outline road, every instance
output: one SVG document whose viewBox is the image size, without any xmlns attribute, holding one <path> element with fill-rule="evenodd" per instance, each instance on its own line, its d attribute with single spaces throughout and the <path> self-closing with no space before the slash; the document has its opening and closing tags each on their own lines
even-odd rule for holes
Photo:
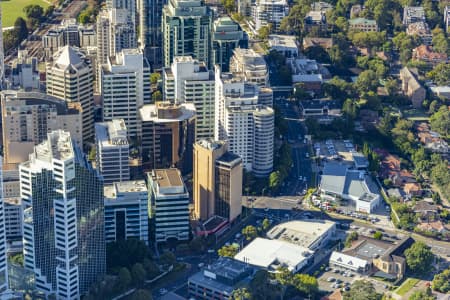
<svg viewBox="0 0 450 300">
<path fill-rule="evenodd" d="M 299 195 L 304 190 L 311 186 L 313 173 L 312 175 L 311 161 L 309 157 L 309 146 L 304 141 L 306 130 L 305 124 L 301 121 L 300 122 L 298 109 L 294 102 L 287 99 L 285 95 L 279 96 L 274 95 L 276 99 L 275 105 L 287 123 L 287 135 L 284 137 L 290 145 L 292 150 L 292 154 L 293 166 L 291 172 L 288 177 L 289 179 L 285 184 L 281 192 L 282 195 Z"/>
</svg>

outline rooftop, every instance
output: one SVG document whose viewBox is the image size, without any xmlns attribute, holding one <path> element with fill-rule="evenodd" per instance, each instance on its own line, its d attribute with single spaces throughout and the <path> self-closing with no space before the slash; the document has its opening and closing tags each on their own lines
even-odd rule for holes
<svg viewBox="0 0 450 300">
<path fill-rule="evenodd" d="M 270 35 L 269 36 L 269 45 L 272 47 L 285 47 L 298 49 L 297 41 L 297 37 L 296 36 L 286 35 L 278 35 L 272 34 Z"/>
<path fill-rule="evenodd" d="M 273 240 L 261 238 L 258 237 L 239 252 L 234 258 L 252 265 L 262 267 L 275 272 L 280 266 L 286 266 L 291 271 L 296 271 L 296 267 L 306 262 L 306 260 L 314 253 L 307 248 L 281 240 Z"/>
<path fill-rule="evenodd" d="M 369 176 L 365 175 L 365 171 L 354 170 L 350 170 L 347 165 L 333 162 L 330 162 L 325 164 L 321 178 L 320 189 L 329 192 L 339 195 L 348 195 L 349 197 L 364 201 L 370 202 L 375 199 L 376 199 L 379 194 L 379 190 Z"/>
<path fill-rule="evenodd" d="M 100 142 L 104 147 L 109 146 L 121 146 L 128 145 L 127 135 L 127 131 L 125 123 L 123 119 L 115 119 L 108 122 L 99 123 L 95 123 L 95 134 L 97 142 Z"/>
<path fill-rule="evenodd" d="M 111 199 L 116 198 L 119 193 L 130 193 L 143 192 L 147 192 L 147 186 L 145 181 L 143 180 L 132 180 L 134 181 L 129 181 L 115 182 L 114 184 L 110 185 L 105 185 L 104 188 L 104 197 L 107 198 Z"/>
<path fill-rule="evenodd" d="M 267 237 L 271 239 L 275 239 L 288 242 L 292 244 L 311 249 L 314 245 L 314 243 L 318 240 L 331 229 L 335 226 L 334 222 L 322 220 L 312 220 L 306 221 L 292 221 L 280 224 L 276 226 L 267 233 Z"/>
<path fill-rule="evenodd" d="M 357 18 L 353 19 L 350 19 L 349 22 L 350 25 L 372 25 L 376 26 L 376 22 L 375 20 L 371 20 L 363 18 Z"/>
<path fill-rule="evenodd" d="M 184 186 L 183 179 L 182 181 L 181 175 L 178 169 L 172 168 L 170 169 L 156 169 L 152 171 L 152 175 L 155 180 L 160 188 L 173 187 L 179 187 Z"/>
<path fill-rule="evenodd" d="M 166 123 L 183 121 L 195 117 L 195 107 L 193 103 L 172 104 L 169 102 L 158 102 L 155 104 L 150 104 L 142 106 L 139 111 L 140 117 L 143 122 L 147 122 Z"/>
<path fill-rule="evenodd" d="M 220 148 L 227 144 L 226 143 L 225 141 L 218 141 L 211 139 L 204 139 L 197 141 L 196 144 L 206 149 L 211 150 L 215 150 Z"/>
<path fill-rule="evenodd" d="M 239 156 L 235 154 L 230 152 L 225 152 L 220 158 L 216 159 L 216 164 L 221 165 L 225 165 L 229 167 L 233 167 L 238 164 L 242 163 L 242 158 Z"/>
<path fill-rule="evenodd" d="M 67 132 L 60 130 L 56 130 L 58 131 L 53 131 L 47 134 L 47 140 L 40 144 L 34 147 L 34 154 L 36 159 L 51 162 L 52 159 L 63 160 L 69 159 L 74 157 L 74 153 L 72 140 L 69 132 Z"/>
</svg>

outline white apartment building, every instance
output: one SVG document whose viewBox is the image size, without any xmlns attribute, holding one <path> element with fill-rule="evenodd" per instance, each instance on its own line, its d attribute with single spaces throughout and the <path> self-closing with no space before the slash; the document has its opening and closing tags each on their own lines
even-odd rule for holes
<svg viewBox="0 0 450 300">
<path fill-rule="evenodd" d="M 86 59 L 83 54 L 74 48 L 69 46 L 65 46 L 58 51 L 55 55 L 52 63 L 47 64 L 46 76 L 47 94 L 64 100 L 70 103 L 80 103 L 82 110 L 82 133 L 84 142 L 93 138 L 93 119 L 94 121 L 93 110 L 94 99 L 93 92 L 94 88 L 93 75 L 93 71 L 90 60 Z"/>
<path fill-rule="evenodd" d="M 105 224 L 105 238 L 107 243 L 122 240 L 133 238 L 138 239 L 144 242 L 148 245 L 148 197 L 147 186 L 144 180 L 128 181 L 116 182 L 111 185 L 104 186 Z"/>
<path fill-rule="evenodd" d="M 103 184 L 99 175 L 90 165 L 81 151 L 72 140 L 69 132 L 59 131 L 54 131 L 49 133 L 46 141 L 36 146 L 28 161 L 20 165 L 20 194 L 23 206 L 23 230 L 24 268 L 34 273 L 36 288 L 44 293 L 48 297 L 53 294 L 57 299 L 79 299 L 99 277 L 105 274 L 106 268 L 104 226 Z"/>
<path fill-rule="evenodd" d="M 231 59 L 230 64 L 230 72 L 236 77 L 241 77 L 245 82 L 250 83 L 254 83 L 261 87 L 265 87 L 269 86 L 269 74 L 268 70 L 267 65 L 262 55 L 258 54 L 252 49 L 248 49 L 236 48 L 233 52 L 234 54 Z"/>
<path fill-rule="evenodd" d="M 278 30 L 281 20 L 289 14 L 289 6 L 286 0 L 256 0 L 252 6 L 251 11 L 255 24 L 255 30 L 258 30 L 262 27 L 273 23 L 273 29 Z"/>
<path fill-rule="evenodd" d="M 139 49 L 123 49 L 114 56 L 109 57 L 107 64 L 102 65 L 101 70 L 101 77 L 99 81 L 99 89 L 103 97 L 103 121 L 110 121 L 114 119 L 124 119 L 127 128 L 129 137 L 139 137 L 141 129 L 138 119 L 138 110 L 145 104 L 149 104 L 151 100 L 150 85 L 150 66 L 147 60 Z"/>
<path fill-rule="evenodd" d="M 189 194 L 179 170 L 174 167 L 169 169 L 155 169 L 147 175 L 148 188 L 151 200 L 149 204 L 151 216 L 155 221 L 155 242 L 165 242 L 169 239 L 175 239 L 179 241 L 189 240 Z"/>
<path fill-rule="evenodd" d="M 404 7 L 403 16 L 403 25 L 407 26 L 412 23 L 421 22 L 426 22 L 425 13 L 424 8 L 420 6 L 406 6 Z"/>
<path fill-rule="evenodd" d="M 214 127 L 215 84 L 214 73 L 208 69 L 204 63 L 194 59 L 190 56 L 183 56 L 179 57 L 175 57 L 171 67 L 163 69 L 164 95 L 164 99 L 173 103 L 191 103 L 195 106 L 197 118 L 196 121 L 195 135 L 197 140 L 211 138 L 213 137 Z"/>
<path fill-rule="evenodd" d="M 110 184 L 117 182 L 126 181 L 130 179 L 129 154 L 129 144 L 127 138 L 127 129 L 123 119 L 115 119 L 106 123 L 95 123 L 96 151 L 96 165 L 103 178 L 105 184 Z"/>
<path fill-rule="evenodd" d="M 15 168 L 8 169 L 3 166 L 3 196 L 5 215 L 5 221 L 6 241 L 15 241 L 22 240 L 22 214 L 23 214 L 20 196 L 20 190 L 19 171 Z"/>
<path fill-rule="evenodd" d="M 135 27 L 135 22 L 131 20 L 130 13 L 126 8 L 113 8 L 101 11 L 97 18 L 97 63 L 106 65 L 108 57 L 114 56 L 123 49 L 133 49 L 137 47 L 137 39 Z"/>
<path fill-rule="evenodd" d="M 253 171 L 256 176 L 264 177 L 269 175 L 273 167 L 274 127 L 274 112 L 272 108 L 259 104 L 258 94 L 259 90 L 258 85 L 247 83 L 238 77 L 234 77 L 229 73 L 221 73 L 220 69 L 216 68 L 216 102 L 217 100 L 215 115 L 215 139 L 228 141 L 229 145 L 229 151 L 242 157 L 244 168 L 248 171 Z"/>
</svg>

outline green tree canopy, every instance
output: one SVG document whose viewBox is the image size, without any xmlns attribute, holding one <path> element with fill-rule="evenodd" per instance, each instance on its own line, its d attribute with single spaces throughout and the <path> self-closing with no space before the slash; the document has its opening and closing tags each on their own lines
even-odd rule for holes
<svg viewBox="0 0 450 300">
<path fill-rule="evenodd" d="M 344 293 L 344 299 L 353 300 L 381 300 L 382 296 L 382 295 L 377 293 L 372 283 L 368 281 L 364 280 L 357 280 L 352 284 L 350 289 L 349 291 Z"/>
<path fill-rule="evenodd" d="M 449 137 L 450 135 L 450 109 L 446 106 L 444 105 L 439 108 L 439 110 L 430 117 L 430 123 L 432 130 L 433 130 L 439 133 L 445 138 Z"/>
<path fill-rule="evenodd" d="M 128 269 L 124 267 L 119 270 L 117 281 L 117 286 L 120 291 L 122 291 L 126 289 L 130 284 L 132 280 L 131 275 Z"/>
<path fill-rule="evenodd" d="M 450 268 L 449 268 L 434 276 L 432 283 L 432 287 L 433 289 L 442 293 L 449 293 L 450 291 Z"/>
<path fill-rule="evenodd" d="M 136 284 L 141 285 L 145 279 L 146 277 L 146 272 L 142 264 L 141 263 L 137 263 L 132 267 L 131 271 L 131 275 L 133 283 Z"/>
<path fill-rule="evenodd" d="M 405 254 L 407 265 L 412 272 L 423 274 L 427 272 L 431 269 L 432 263 L 434 259 L 434 256 L 430 249 L 427 245 L 422 242 L 415 242 L 411 247 L 405 250 Z"/>
<path fill-rule="evenodd" d="M 242 229 L 242 233 L 246 238 L 248 240 L 252 240 L 253 238 L 257 237 L 257 230 L 254 226 L 250 225 L 248 225 Z"/>
<path fill-rule="evenodd" d="M 224 257 L 233 257 L 238 253 L 239 249 L 238 250 L 238 245 L 232 244 L 230 245 L 225 245 L 218 250 L 218 255 Z"/>
</svg>

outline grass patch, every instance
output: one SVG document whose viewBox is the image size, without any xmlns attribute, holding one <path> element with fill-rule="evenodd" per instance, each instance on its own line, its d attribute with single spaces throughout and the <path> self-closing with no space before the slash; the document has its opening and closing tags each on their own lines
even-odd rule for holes
<svg viewBox="0 0 450 300">
<path fill-rule="evenodd" d="M 413 288 L 420 280 L 416 278 L 408 278 L 408 279 L 404 281 L 402 285 L 394 292 L 402 297 L 404 295 Z"/>
<path fill-rule="evenodd" d="M 25 18 L 25 14 L 22 9 L 28 5 L 35 4 L 39 5 L 45 9 L 51 4 L 42 0 L 1 0 L 0 4 L 2 8 L 2 24 L 3 28 L 8 27 L 14 26 L 15 20 L 19 17 Z"/>
</svg>

